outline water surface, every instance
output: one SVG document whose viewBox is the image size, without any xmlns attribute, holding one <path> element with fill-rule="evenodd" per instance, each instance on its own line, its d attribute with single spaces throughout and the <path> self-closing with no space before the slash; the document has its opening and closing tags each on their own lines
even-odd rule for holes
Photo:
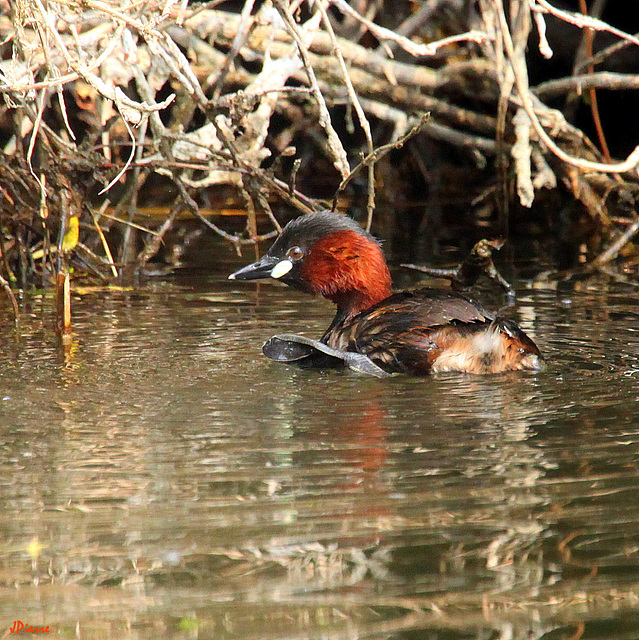
<svg viewBox="0 0 639 640">
<path fill-rule="evenodd" d="M 605 281 L 517 283 L 520 298 L 512 314 L 538 342 L 549 363 L 543 372 L 478 377 L 449 374 L 427 379 L 400 377 L 380 380 L 342 371 L 303 371 L 273 363 L 260 356 L 261 345 L 272 334 L 291 331 L 317 337 L 331 320 L 331 305 L 270 284 L 260 286 L 226 281 L 227 268 L 217 275 L 188 273 L 128 290 L 81 290 L 74 296 L 74 338 L 66 355 L 55 337 L 49 298 L 27 300 L 21 334 L 16 338 L 5 313 L 0 351 L 0 528 L 0 619 L 7 630 L 14 620 L 48 626 L 57 637 L 114 639 L 191 638 L 241 639 L 340 638 L 518 639 L 639 638 L 639 423 L 637 413 L 639 366 L 639 305 L 634 287 Z"/>
</svg>

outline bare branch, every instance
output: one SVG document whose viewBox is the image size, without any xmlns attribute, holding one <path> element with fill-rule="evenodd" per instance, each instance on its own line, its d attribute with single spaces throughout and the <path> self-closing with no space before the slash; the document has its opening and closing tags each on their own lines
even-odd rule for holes
<svg viewBox="0 0 639 640">
<path fill-rule="evenodd" d="M 393 142 L 377 148 L 362 160 L 341 182 L 335 194 L 333 201 L 332 209 L 336 210 L 339 197 L 349 183 L 362 168 L 371 166 L 392 150 L 400 148 L 411 138 L 423 130 L 429 119 L 430 114 L 425 114 L 404 136 Z"/>
<path fill-rule="evenodd" d="M 286 0 L 275 0 L 275 4 L 296 43 L 320 110 L 320 124 L 327 133 L 329 146 L 334 156 L 334 163 L 343 178 L 347 176 L 350 170 L 346 152 L 332 124 L 330 115 L 323 95 L 319 87 L 315 73 L 309 59 L 307 48 L 291 13 Z"/>
<path fill-rule="evenodd" d="M 604 31 L 609 32 L 629 42 L 639 46 L 639 38 L 616 28 L 601 20 L 587 15 L 565 11 L 553 6 L 546 0 L 529 0 L 532 11 L 546 12 L 567 22 L 581 28 L 589 28 L 598 31 Z"/>
<path fill-rule="evenodd" d="M 471 31 L 442 39 L 437 41 L 426 44 L 419 44 L 391 30 L 376 24 L 361 15 L 356 11 L 344 0 L 329 0 L 331 4 L 337 7 L 341 12 L 354 18 L 366 26 L 369 31 L 376 37 L 381 40 L 390 40 L 397 43 L 399 46 L 412 55 L 417 57 L 426 56 L 433 56 L 439 48 L 458 42 L 469 41 L 480 43 L 489 39 L 488 34 L 480 31 Z"/>
<path fill-rule="evenodd" d="M 618 90 L 639 89 L 639 75 L 635 74 L 625 74 L 610 72 L 594 72 L 596 73 L 578 75 L 544 82 L 532 88 L 532 92 L 540 98 L 546 99 L 553 98 L 573 90 L 575 90 L 579 93 L 588 89 L 601 89 Z"/>
<path fill-rule="evenodd" d="M 333 43 L 334 51 L 339 63 L 341 71 L 351 103 L 355 109 L 358 119 L 366 137 L 368 157 L 372 156 L 374 148 L 370 126 L 353 85 L 344 61 L 340 48 L 338 44 L 330 21 L 321 0 L 315 0 L 315 6 L 319 9 L 325 29 L 326 29 Z M 368 164 L 368 192 L 367 213 L 366 230 L 370 231 L 375 204 L 375 189 L 374 160 Z"/>
</svg>

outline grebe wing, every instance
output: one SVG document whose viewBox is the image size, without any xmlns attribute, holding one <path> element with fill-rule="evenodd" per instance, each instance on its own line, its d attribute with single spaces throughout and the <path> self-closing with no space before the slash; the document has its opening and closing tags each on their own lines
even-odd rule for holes
<svg viewBox="0 0 639 640">
<path fill-rule="evenodd" d="M 436 359 L 441 353 L 442 341 L 448 343 L 450 335 L 472 333 L 490 324 L 494 317 L 478 304 L 458 293 L 425 288 L 395 294 L 343 323 L 330 328 L 323 337 L 324 341 L 332 347 L 344 352 L 358 352 L 366 355 L 375 363 L 394 372 L 428 373 Z"/>
<path fill-rule="evenodd" d="M 452 291 L 427 288 L 415 289 L 394 294 L 362 313 L 372 319 L 377 315 L 381 317 L 398 312 L 411 322 L 430 327 L 439 326 L 454 322 L 470 323 L 475 322 L 488 322 L 494 319 L 494 315 L 470 298 Z M 392 314 L 386 320 L 391 322 Z"/>
</svg>

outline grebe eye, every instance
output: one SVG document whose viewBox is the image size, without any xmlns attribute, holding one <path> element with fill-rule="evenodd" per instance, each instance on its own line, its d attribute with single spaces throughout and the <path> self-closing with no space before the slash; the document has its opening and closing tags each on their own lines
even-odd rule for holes
<svg viewBox="0 0 639 640">
<path fill-rule="evenodd" d="M 289 249 L 286 254 L 287 258 L 295 262 L 300 260 L 304 255 L 304 251 L 298 246 L 294 246 Z"/>
</svg>

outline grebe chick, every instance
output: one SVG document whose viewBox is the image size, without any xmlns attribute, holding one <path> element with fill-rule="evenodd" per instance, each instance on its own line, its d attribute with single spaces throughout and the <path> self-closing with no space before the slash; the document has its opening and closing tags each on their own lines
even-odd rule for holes
<svg viewBox="0 0 639 640">
<path fill-rule="evenodd" d="M 325 211 L 305 215 L 289 222 L 266 254 L 259 260 L 231 274 L 230 279 L 246 280 L 274 278 L 307 293 L 323 296 L 338 305 L 335 317 L 320 341 L 336 350 L 363 354 L 384 370 L 391 373 L 425 374 L 450 371 L 485 374 L 516 370 L 536 370 L 541 368 L 541 354 L 536 345 L 515 322 L 494 315 L 469 298 L 457 292 L 426 288 L 392 294 L 390 273 L 378 241 L 345 215 Z"/>
</svg>

